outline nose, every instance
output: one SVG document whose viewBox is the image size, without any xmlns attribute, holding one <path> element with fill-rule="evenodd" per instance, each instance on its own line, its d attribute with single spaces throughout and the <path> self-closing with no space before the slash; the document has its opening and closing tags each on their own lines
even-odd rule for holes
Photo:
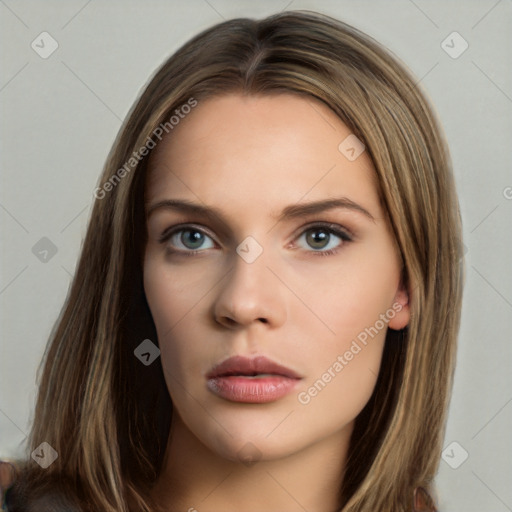
<svg viewBox="0 0 512 512">
<path fill-rule="evenodd" d="M 237 329 L 255 324 L 266 324 L 270 327 L 278 327 L 284 323 L 287 315 L 286 310 L 285 296 L 282 283 L 277 279 L 275 273 L 270 270 L 267 265 L 267 260 L 264 252 L 257 260 L 249 263 L 235 253 L 234 258 L 234 266 L 222 282 L 223 286 L 219 290 L 213 306 L 213 312 L 216 322 L 231 329 Z"/>
</svg>

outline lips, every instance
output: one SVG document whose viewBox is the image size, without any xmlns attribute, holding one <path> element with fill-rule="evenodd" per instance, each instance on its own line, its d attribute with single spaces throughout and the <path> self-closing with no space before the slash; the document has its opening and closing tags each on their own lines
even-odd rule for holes
<svg viewBox="0 0 512 512">
<path fill-rule="evenodd" d="M 211 371 L 208 373 L 207 378 L 234 376 L 254 376 L 264 374 L 276 375 L 294 379 L 300 379 L 300 376 L 290 369 L 280 365 L 263 356 L 259 356 L 251 359 L 241 356 L 235 356 L 227 359 L 221 363 L 213 367 Z"/>
<path fill-rule="evenodd" d="M 213 367 L 211 371 L 206 375 L 208 389 L 217 396 L 232 402 L 253 403 L 263 403 L 275 401 L 292 391 L 302 377 L 292 370 L 277 363 L 263 356 L 259 356 L 251 359 L 241 356 L 234 356 Z"/>
</svg>

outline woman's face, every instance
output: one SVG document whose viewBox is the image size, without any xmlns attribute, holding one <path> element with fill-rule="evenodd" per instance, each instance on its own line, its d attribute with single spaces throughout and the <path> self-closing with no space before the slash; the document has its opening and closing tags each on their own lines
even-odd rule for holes
<svg viewBox="0 0 512 512">
<path fill-rule="evenodd" d="M 174 406 L 177 425 L 219 456 L 232 460 L 272 460 L 295 453 L 327 439 L 349 439 L 354 420 L 372 394 L 379 370 L 387 328 L 401 329 L 410 320 L 406 293 L 401 287 L 401 260 L 381 204 L 371 159 L 348 129 L 332 111 L 316 99 L 287 94 L 249 97 L 232 94 L 203 101 L 157 146 L 151 158 L 146 193 L 148 239 L 144 264 L 144 287 L 156 328 L 165 378 Z"/>
</svg>

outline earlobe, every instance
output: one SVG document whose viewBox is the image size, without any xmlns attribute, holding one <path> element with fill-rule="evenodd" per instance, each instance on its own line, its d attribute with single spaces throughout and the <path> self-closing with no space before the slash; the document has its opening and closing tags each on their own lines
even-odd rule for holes
<svg viewBox="0 0 512 512">
<path fill-rule="evenodd" d="M 392 303 L 391 308 L 396 314 L 390 320 L 388 325 L 391 329 L 400 330 L 406 327 L 410 320 L 410 313 L 409 294 L 404 284 L 401 283 Z"/>
</svg>

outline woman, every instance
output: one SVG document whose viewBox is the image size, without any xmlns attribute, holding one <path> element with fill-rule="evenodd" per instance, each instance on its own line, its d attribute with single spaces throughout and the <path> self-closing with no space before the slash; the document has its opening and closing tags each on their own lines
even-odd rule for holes
<svg viewBox="0 0 512 512">
<path fill-rule="evenodd" d="M 8 492 L 8 510 L 99 510 L 103 511 L 200 510 L 291 510 L 391 511 L 435 510 L 430 493 L 438 466 L 453 375 L 462 286 L 460 219 L 447 147 L 432 110 L 406 69 L 369 37 L 343 23 L 314 13 L 288 12 L 260 20 L 230 20 L 201 33 L 176 52 L 154 76 L 121 129 L 94 194 L 96 199 L 73 284 L 48 346 L 30 442 L 31 458 L 17 462 L 17 480 Z"/>
</svg>

